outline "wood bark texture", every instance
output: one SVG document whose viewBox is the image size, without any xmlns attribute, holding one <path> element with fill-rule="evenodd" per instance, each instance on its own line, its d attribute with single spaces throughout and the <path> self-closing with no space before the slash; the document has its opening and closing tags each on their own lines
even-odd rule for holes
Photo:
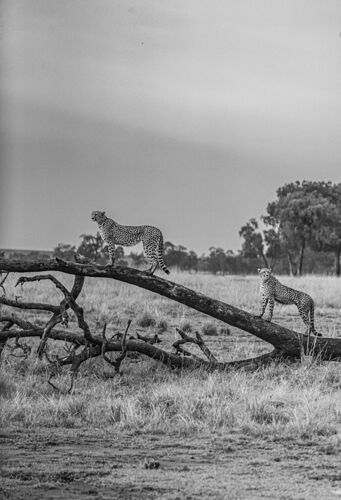
<svg viewBox="0 0 341 500">
<path fill-rule="evenodd" d="M 341 360 L 341 338 L 332 338 L 309 336 L 288 329 L 277 324 L 268 322 L 248 312 L 175 283 L 139 270 L 125 267 L 105 267 L 94 265 L 90 263 L 83 264 L 55 259 L 40 261 L 18 260 L 11 260 L 0 258 L 0 269 L 7 272 L 23 273 L 30 272 L 58 271 L 76 276 L 113 279 L 138 286 L 183 304 L 196 310 L 256 336 L 274 347 L 271 357 L 300 358 L 302 354 L 302 345 L 305 352 L 312 355 L 319 356 L 321 360 Z M 150 344 L 127 340 L 127 350 L 136 349 L 140 353 L 143 345 L 144 353 L 164 362 L 165 357 L 171 360 L 172 355 Z M 17 308 L 19 304 L 4 297 L 0 298 L 0 302 Z M 121 350 L 121 343 L 108 342 L 107 349 L 112 350 Z M 193 359 L 187 361 L 184 357 L 180 364 L 194 366 Z M 271 355 L 255 358 L 257 364 Z M 50 307 L 51 312 L 57 314 L 56 306 Z M 49 331 L 49 337 L 53 338 L 52 334 L 56 334 L 56 330 Z M 74 304 L 69 301 L 68 305 L 74 310 Z M 43 308 L 43 304 L 37 304 L 37 308 Z M 85 337 L 90 336 L 85 330 Z M 178 365 L 178 361 L 170 364 Z M 252 360 L 245 360 L 246 364 Z M 211 361 L 206 362 L 212 366 Z M 22 304 L 23 308 L 28 304 Z M 99 343 L 103 342 L 99 338 Z"/>
</svg>

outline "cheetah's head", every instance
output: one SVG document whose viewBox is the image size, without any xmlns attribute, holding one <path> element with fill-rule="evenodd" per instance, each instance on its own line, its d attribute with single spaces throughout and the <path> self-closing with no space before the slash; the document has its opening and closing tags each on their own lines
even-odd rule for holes
<svg viewBox="0 0 341 500">
<path fill-rule="evenodd" d="M 103 211 L 93 211 L 91 214 L 91 219 L 95 222 L 100 223 L 104 221 L 106 217 L 105 216 L 105 212 Z"/>
<path fill-rule="evenodd" d="M 272 269 L 270 268 L 258 268 L 258 272 L 260 275 L 261 280 L 265 282 L 271 277 L 272 273 Z"/>
</svg>

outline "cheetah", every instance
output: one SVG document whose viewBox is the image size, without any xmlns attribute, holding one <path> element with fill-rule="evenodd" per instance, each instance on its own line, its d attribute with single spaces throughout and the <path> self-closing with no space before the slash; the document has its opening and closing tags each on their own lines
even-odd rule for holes
<svg viewBox="0 0 341 500">
<path fill-rule="evenodd" d="M 170 273 L 163 260 L 163 236 L 161 231 L 157 228 L 149 225 L 135 226 L 129 226 L 121 225 L 106 216 L 104 211 L 93 211 L 91 214 L 91 219 L 98 224 L 100 234 L 102 238 L 108 245 L 110 260 L 109 266 L 114 266 L 115 250 L 115 244 L 125 246 L 132 246 L 142 242 L 145 253 L 150 266 L 147 272 L 154 273 L 158 265 L 166 274 Z"/>
<path fill-rule="evenodd" d="M 261 280 L 260 285 L 260 290 L 262 298 L 262 305 L 261 312 L 259 316 L 261 318 L 264 314 L 269 301 L 269 314 L 266 320 L 271 322 L 273 314 L 274 304 L 275 301 L 282 304 L 295 304 L 303 321 L 307 328 L 307 334 L 311 333 L 318 336 L 323 336 L 316 332 L 314 324 L 314 301 L 308 294 L 288 287 L 280 283 L 278 279 L 272 274 L 272 270 L 268 268 L 258 268 L 258 272 Z"/>
</svg>

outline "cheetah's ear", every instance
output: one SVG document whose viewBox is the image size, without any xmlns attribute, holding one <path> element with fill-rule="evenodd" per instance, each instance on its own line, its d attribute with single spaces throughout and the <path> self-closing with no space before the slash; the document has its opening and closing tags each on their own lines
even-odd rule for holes
<svg viewBox="0 0 341 500">
<path fill-rule="evenodd" d="M 271 267 L 269 269 L 271 274 L 273 272 L 273 268 Z"/>
<path fill-rule="evenodd" d="M 105 215 L 105 211 L 102 211 L 101 214 L 103 217 Z"/>
<path fill-rule="evenodd" d="M 259 274 L 261 271 L 261 269 L 259 268 L 257 270 Z"/>
</svg>

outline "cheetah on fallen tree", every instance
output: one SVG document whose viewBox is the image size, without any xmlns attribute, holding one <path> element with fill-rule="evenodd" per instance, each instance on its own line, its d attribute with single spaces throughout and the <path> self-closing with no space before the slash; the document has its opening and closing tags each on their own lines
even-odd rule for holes
<svg viewBox="0 0 341 500">
<path fill-rule="evenodd" d="M 157 228 L 149 225 L 137 226 L 124 226 L 107 217 L 103 211 L 93 211 L 90 218 L 97 223 L 99 228 L 99 232 L 102 238 L 108 245 L 111 266 L 114 266 L 115 249 L 115 245 L 128 246 L 132 246 L 142 242 L 147 259 L 150 265 L 149 272 L 153 274 L 158 264 L 166 274 L 170 273 L 163 260 L 163 237 L 161 231 Z"/>
<path fill-rule="evenodd" d="M 272 270 L 267 268 L 262 268 L 258 270 L 260 277 L 260 290 L 262 297 L 262 307 L 260 317 L 262 317 L 266 309 L 268 302 L 269 304 L 269 315 L 266 319 L 268 322 L 272 320 L 274 305 L 275 301 L 282 304 L 295 304 L 297 307 L 300 315 L 307 328 L 307 333 L 311 333 L 318 336 L 323 336 L 316 332 L 314 325 L 314 301 L 308 294 L 288 287 L 280 283 L 272 274 Z"/>
</svg>

